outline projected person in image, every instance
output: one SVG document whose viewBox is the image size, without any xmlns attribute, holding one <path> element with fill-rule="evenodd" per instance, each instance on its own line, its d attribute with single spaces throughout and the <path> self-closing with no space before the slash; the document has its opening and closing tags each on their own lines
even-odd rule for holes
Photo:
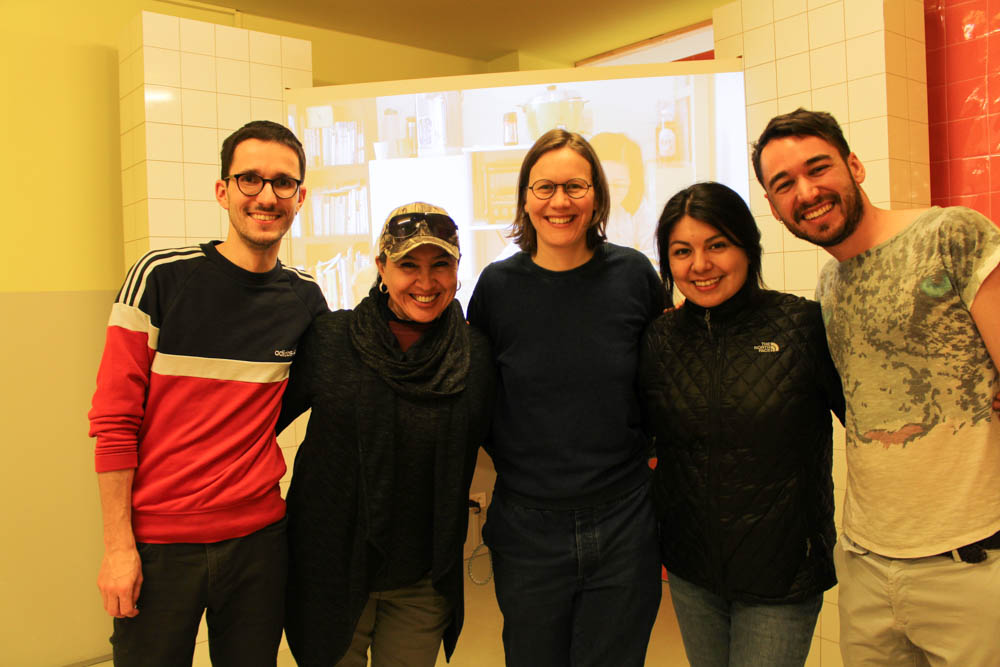
<svg viewBox="0 0 1000 667">
<path fill-rule="evenodd" d="M 654 497 L 660 524 L 660 549 L 687 657 L 693 667 L 800 667 L 806 660 L 825 590 L 836 584 L 832 552 L 835 540 L 832 470 L 832 410 L 843 422 L 844 402 L 840 381 L 828 350 L 819 303 L 762 288 L 760 232 L 747 205 L 735 190 L 711 181 L 681 190 L 667 202 L 657 228 L 661 275 L 669 292 L 676 286 L 686 302 L 658 318 L 645 334 L 640 353 L 640 390 L 649 431 L 655 438 L 658 461 L 654 477 Z"/>
<path fill-rule="evenodd" d="M 651 211 L 645 198 L 645 174 L 640 145 L 623 133 L 602 132 L 592 137 L 590 142 L 599 158 L 609 185 L 611 205 L 606 230 L 607 239 L 612 243 L 641 250 L 654 264 L 656 260 L 655 241 L 655 214 Z"/>
<path fill-rule="evenodd" d="M 451 656 L 463 624 L 463 552 L 468 516 L 467 499 L 478 450 L 487 435 L 496 373 L 485 336 L 467 324 L 455 296 L 460 255 L 457 226 L 442 208 L 417 201 L 391 211 L 379 238 L 376 283 L 355 310 L 343 310 L 320 316 L 304 336 L 293 364 L 278 427 L 279 431 L 308 408 L 312 409 L 304 441 L 298 451 L 288 496 L 289 580 L 285 635 L 298 665 L 356 667 L 367 665 L 370 650 L 372 665 L 434 666 L 443 641 L 445 656 Z"/>
<path fill-rule="evenodd" d="M 664 309 L 664 290 L 648 259 L 640 252 L 605 242 L 610 191 L 594 149 L 578 134 L 556 129 L 541 136 L 526 155 L 519 172 L 517 210 L 512 232 L 521 251 L 484 269 L 469 303 L 469 321 L 489 335 L 499 372 L 498 398 L 488 449 L 497 469 L 497 482 L 483 533 L 492 555 L 497 599 L 504 617 L 503 640 L 508 666 L 641 667 L 659 602 L 661 585 L 655 518 L 649 492 L 648 443 L 642 431 L 636 384 L 639 339 L 647 325 Z"/>
</svg>

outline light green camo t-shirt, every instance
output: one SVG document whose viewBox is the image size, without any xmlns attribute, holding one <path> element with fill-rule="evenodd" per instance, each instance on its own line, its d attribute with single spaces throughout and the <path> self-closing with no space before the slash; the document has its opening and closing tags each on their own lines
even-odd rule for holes
<svg viewBox="0 0 1000 667">
<path fill-rule="evenodd" d="M 1000 386 L 1000 379 L 968 310 L 981 284 L 1000 261 L 1000 229 L 976 211 L 959 207 L 929 209 L 893 238 L 845 262 L 831 261 L 822 271 L 816 295 L 822 306 L 831 353 L 842 378 L 847 406 L 846 422 L 848 475 L 843 524 L 845 533 L 856 543 L 879 554 L 904 558 L 932 555 L 968 544 L 1000 530 L 1000 421 L 990 405 Z"/>
</svg>

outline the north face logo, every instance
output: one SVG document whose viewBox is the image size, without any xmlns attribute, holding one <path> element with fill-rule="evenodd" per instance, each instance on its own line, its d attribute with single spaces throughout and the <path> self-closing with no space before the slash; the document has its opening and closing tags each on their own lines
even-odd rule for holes
<svg viewBox="0 0 1000 667">
<path fill-rule="evenodd" d="M 781 350 L 778 344 L 773 342 L 762 342 L 761 344 L 755 345 L 753 349 L 758 352 L 763 353 L 775 353 Z"/>
</svg>

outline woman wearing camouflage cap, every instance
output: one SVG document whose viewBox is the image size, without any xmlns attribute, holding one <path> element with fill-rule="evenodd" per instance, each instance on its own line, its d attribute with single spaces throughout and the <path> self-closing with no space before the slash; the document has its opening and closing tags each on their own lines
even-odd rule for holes
<svg viewBox="0 0 1000 667">
<path fill-rule="evenodd" d="M 370 649 L 373 665 L 433 666 L 443 641 L 446 656 L 451 655 L 463 622 L 462 550 L 466 534 L 468 492 L 479 446 L 486 437 L 495 381 L 487 338 L 466 323 L 456 296 L 459 253 L 457 226 L 443 209 L 417 201 L 392 211 L 379 238 L 376 283 L 357 308 L 324 314 L 317 319 L 300 344 L 285 395 L 279 430 L 308 408 L 313 408 L 306 434 L 297 454 L 288 499 L 290 561 L 286 630 L 289 645 L 299 665 L 366 666 Z"/>
</svg>

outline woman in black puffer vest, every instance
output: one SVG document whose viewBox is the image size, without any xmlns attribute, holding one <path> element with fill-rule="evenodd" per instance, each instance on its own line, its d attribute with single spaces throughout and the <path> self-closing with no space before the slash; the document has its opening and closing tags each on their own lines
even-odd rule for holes
<svg viewBox="0 0 1000 667">
<path fill-rule="evenodd" d="M 666 205 L 656 230 L 661 272 L 668 291 L 675 286 L 686 299 L 683 305 L 662 315 L 648 328 L 640 353 L 640 386 L 647 427 L 655 439 L 658 462 L 653 486 L 661 533 L 661 553 L 688 658 L 694 667 L 747 665 L 777 667 L 804 664 L 825 590 L 836 584 L 832 555 L 835 539 L 832 476 L 832 410 L 843 422 L 844 402 L 840 381 L 828 351 L 819 304 L 796 296 L 762 289 L 760 231 L 740 195 L 720 183 L 699 183 L 676 194 Z"/>
</svg>

